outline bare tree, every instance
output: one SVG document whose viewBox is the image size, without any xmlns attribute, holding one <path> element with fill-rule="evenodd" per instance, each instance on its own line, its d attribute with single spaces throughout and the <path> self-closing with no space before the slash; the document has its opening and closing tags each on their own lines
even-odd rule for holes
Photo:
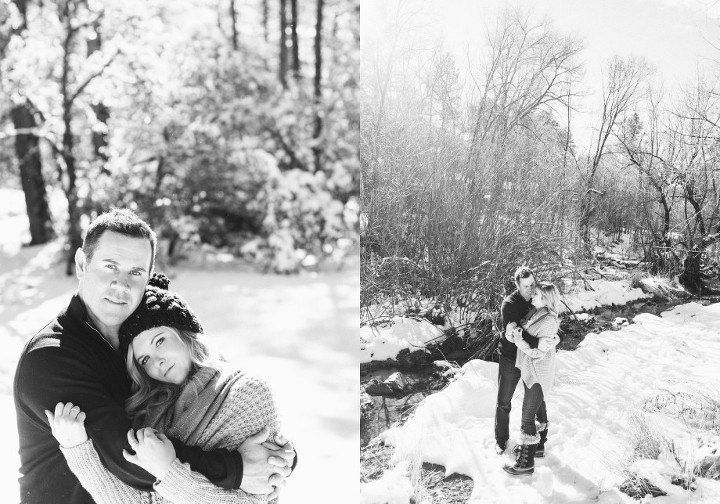
<svg viewBox="0 0 720 504">
<path fill-rule="evenodd" d="M 596 179 L 602 158 L 607 153 L 608 141 L 618 126 L 623 115 L 628 112 L 639 96 L 639 88 L 651 73 L 649 66 L 644 60 L 635 58 L 623 59 L 616 57 L 609 62 L 603 87 L 603 100 L 601 117 L 596 139 L 591 150 L 591 157 L 586 171 L 583 175 L 583 185 L 580 197 L 579 219 L 578 224 L 581 238 L 586 250 L 590 249 L 589 231 L 591 218 L 595 210 L 593 203 L 594 196 L 603 194 L 595 186 Z"/>
<path fill-rule="evenodd" d="M 73 59 L 76 39 L 81 30 L 97 23 L 102 16 L 102 12 L 94 14 L 90 13 L 90 19 L 81 14 L 84 4 L 83 0 L 66 0 L 62 5 L 59 11 L 60 20 L 64 29 L 62 44 L 63 51 L 62 55 L 60 84 L 63 132 L 61 146 L 54 145 L 54 149 L 59 155 L 60 166 L 64 171 L 61 181 L 68 203 L 68 238 L 70 249 L 66 264 L 66 273 L 71 276 L 74 271 L 74 251 L 82 245 L 79 200 L 77 192 L 77 170 L 75 152 L 75 135 L 72 128 L 72 122 L 76 101 L 84 92 L 90 83 L 103 74 L 117 56 L 118 51 L 108 57 L 102 65 L 79 82 L 73 72 L 70 64 Z"/>
<path fill-rule="evenodd" d="M 286 31 L 287 27 L 287 10 L 286 6 L 287 0 L 280 0 L 279 17 L 280 30 L 279 51 L 279 80 L 284 89 L 287 87 L 287 35 Z"/>
<path fill-rule="evenodd" d="M 322 82 L 322 46 L 323 14 L 324 0 L 316 0 L 316 19 L 314 45 L 315 61 L 315 71 L 313 84 L 314 90 L 314 95 L 315 113 L 313 135 L 313 148 L 314 168 L 316 172 L 320 170 L 321 166 L 321 156 L 322 150 L 319 144 L 323 126 L 323 122 L 321 114 Z"/>
<path fill-rule="evenodd" d="M 235 0 L 229 0 L 229 8 L 231 23 L 231 39 L 233 50 L 237 51 L 238 47 L 238 40 L 237 17 L 237 13 L 235 4 Z"/>
<path fill-rule="evenodd" d="M 534 112 L 542 108 L 551 108 L 556 105 L 567 105 L 570 95 L 571 84 L 579 77 L 580 65 L 576 60 L 582 46 L 573 38 L 559 36 L 548 21 L 534 22 L 528 16 L 515 11 L 505 11 L 499 18 L 494 32 L 488 34 L 489 56 L 480 78 L 475 78 L 475 85 L 480 97 L 476 104 L 475 123 L 472 130 L 471 157 L 478 152 L 478 147 L 486 141 L 497 142 L 519 125 Z"/>
<path fill-rule="evenodd" d="M 296 81 L 299 80 L 301 75 L 300 70 L 299 45 L 297 29 L 298 25 L 298 0 L 291 0 L 291 21 L 290 25 L 291 29 L 292 59 L 292 63 L 293 75 Z"/>
<path fill-rule="evenodd" d="M 29 100 L 24 99 L 13 106 L 10 114 L 16 131 L 15 142 L 15 149 L 19 164 L 21 184 L 24 193 L 31 236 L 30 245 L 46 243 L 52 236 L 52 229 L 44 179 L 42 173 L 42 164 L 40 154 L 39 136 L 35 133 L 35 129 L 43 119 L 34 108 Z"/>
</svg>

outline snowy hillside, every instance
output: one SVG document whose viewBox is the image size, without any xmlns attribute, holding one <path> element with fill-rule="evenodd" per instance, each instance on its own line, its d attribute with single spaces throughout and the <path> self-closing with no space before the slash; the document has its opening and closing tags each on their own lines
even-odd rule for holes
<svg viewBox="0 0 720 504">
<path fill-rule="evenodd" d="M 471 360 L 446 389 L 425 399 L 404 426 L 386 431 L 381 437 L 395 448 L 395 469 L 361 488 L 363 504 L 387 502 L 387 495 L 398 499 L 394 502 L 407 502 L 412 490 L 406 469 L 408 463 L 419 459 L 445 466 L 448 474 L 456 472 L 470 476 L 474 481 L 472 503 L 638 503 L 616 489 L 631 474 L 638 475 L 668 494 L 664 497 L 647 498 L 642 502 L 673 503 L 720 503 L 720 481 L 697 477 L 694 492 L 670 483 L 673 477 L 686 476 L 703 458 L 717 462 L 720 437 L 718 430 L 720 390 L 717 385 L 720 356 L 720 305 L 689 304 L 678 306 L 659 317 L 648 314 L 636 315 L 634 323 L 618 331 L 588 335 L 574 352 L 559 351 L 555 391 L 547 398 L 550 427 L 545 459 L 536 460 L 535 475 L 515 478 L 502 471 L 502 464 L 511 462 L 510 456 L 495 455 L 493 429 L 496 394 L 497 364 Z M 511 442 L 518 437 L 523 391 L 518 386 L 511 415 Z"/>
</svg>

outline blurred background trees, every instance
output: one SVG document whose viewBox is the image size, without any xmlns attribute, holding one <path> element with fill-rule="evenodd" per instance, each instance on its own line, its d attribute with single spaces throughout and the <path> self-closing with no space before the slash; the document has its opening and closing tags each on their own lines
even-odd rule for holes
<svg viewBox="0 0 720 504">
<path fill-rule="evenodd" d="M 25 190 L 33 244 L 49 240 L 54 229 L 72 251 L 80 244 L 82 229 L 96 214 L 113 206 L 131 207 L 155 226 L 170 261 L 193 247 L 212 246 L 254 262 L 267 270 L 296 271 L 304 260 L 330 254 L 356 236 L 359 188 L 359 111 L 357 93 L 359 74 L 359 3 L 349 0 L 307 2 L 268 0 L 254 2 L 195 0 L 165 1 L 19 0 L 0 4 L 0 182 Z M 62 212 L 48 210 L 48 194 L 60 191 L 65 204 Z"/>
</svg>

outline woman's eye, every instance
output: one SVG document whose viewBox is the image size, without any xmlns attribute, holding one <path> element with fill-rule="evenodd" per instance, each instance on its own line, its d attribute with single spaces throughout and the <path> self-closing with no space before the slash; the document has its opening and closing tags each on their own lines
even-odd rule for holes
<svg viewBox="0 0 720 504">
<path fill-rule="evenodd" d="M 159 337 L 156 342 L 156 346 L 160 346 L 164 341 L 165 338 L 163 337 Z"/>
<path fill-rule="evenodd" d="M 149 358 L 145 357 L 141 359 L 140 364 L 143 366 L 145 366 L 148 360 L 148 359 Z"/>
</svg>

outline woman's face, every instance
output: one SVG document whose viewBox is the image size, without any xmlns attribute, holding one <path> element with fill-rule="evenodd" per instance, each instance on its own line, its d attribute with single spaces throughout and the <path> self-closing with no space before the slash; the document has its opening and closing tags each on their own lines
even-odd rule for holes
<svg viewBox="0 0 720 504">
<path fill-rule="evenodd" d="M 537 288 L 534 293 L 532 299 L 532 303 L 535 308 L 539 308 L 544 306 L 544 303 L 541 289 Z"/>
<path fill-rule="evenodd" d="M 163 326 L 146 330 L 135 337 L 132 342 L 132 347 L 135 360 L 138 366 L 142 367 L 151 378 L 161 382 L 177 384 L 182 384 L 188 376 L 192 367 L 192 363 L 189 350 L 176 331 L 172 328 Z"/>
</svg>

